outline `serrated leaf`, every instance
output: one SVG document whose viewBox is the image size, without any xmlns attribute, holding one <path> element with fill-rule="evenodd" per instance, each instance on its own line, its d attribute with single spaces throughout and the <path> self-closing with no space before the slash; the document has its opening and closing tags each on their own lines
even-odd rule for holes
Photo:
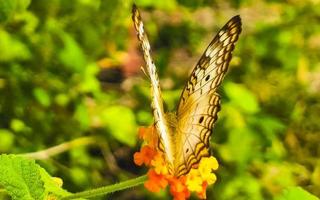
<svg viewBox="0 0 320 200">
<path fill-rule="evenodd" d="M 11 196 L 12 200 L 30 200 L 59 199 L 66 196 L 71 194 L 71 193 L 61 188 L 62 181 L 56 182 L 57 178 L 52 177 L 42 168 L 33 160 L 20 156 L 14 155 L 10 155 L 2 154 L 0 157 L 0 185 L 3 186 L 7 193 Z"/>
<path fill-rule="evenodd" d="M 30 160 L 19 156 L 9 155 L 0 155 L 0 183 L 6 190 L 13 200 L 40 200 L 44 199 L 45 192 L 43 180 L 42 182 L 40 174 L 38 167 L 33 160 Z"/>
<path fill-rule="evenodd" d="M 53 197 L 59 198 L 62 197 L 72 194 L 67 191 L 61 188 L 59 183 L 55 182 L 55 178 L 51 177 L 43 168 L 39 167 L 39 171 L 41 175 L 42 179 L 44 183 L 44 185 L 46 192 L 46 196 L 50 196 L 53 200 Z"/>
</svg>

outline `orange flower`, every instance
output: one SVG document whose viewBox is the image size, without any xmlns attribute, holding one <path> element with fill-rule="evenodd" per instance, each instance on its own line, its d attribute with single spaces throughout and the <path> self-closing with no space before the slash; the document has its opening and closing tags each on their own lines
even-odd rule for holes
<svg viewBox="0 0 320 200">
<path fill-rule="evenodd" d="M 149 191 L 154 192 L 159 192 L 159 191 L 167 186 L 168 182 L 165 176 L 161 174 L 157 174 L 154 170 L 149 170 L 148 174 L 148 179 L 144 184 L 144 185 Z"/>
<path fill-rule="evenodd" d="M 158 152 L 154 157 L 152 161 L 151 160 L 151 165 L 153 166 L 156 173 L 165 175 L 168 174 L 168 171 L 166 163 L 162 153 Z"/>
<path fill-rule="evenodd" d="M 154 157 L 156 155 L 156 151 L 147 145 L 146 145 L 142 147 L 140 152 L 136 152 L 134 155 L 134 163 L 139 166 L 142 166 L 140 165 L 144 164 L 148 166 L 150 165 L 151 161 Z"/>
<path fill-rule="evenodd" d="M 149 127 L 140 127 L 138 131 L 139 140 L 140 139 L 145 140 L 147 133 L 148 135 Z"/>
<path fill-rule="evenodd" d="M 197 195 L 200 199 L 206 199 L 206 191 L 208 184 L 206 181 L 204 183 L 203 181 L 202 187 L 202 191 L 198 192 Z"/>
<path fill-rule="evenodd" d="M 158 138 L 155 127 L 154 126 L 150 126 L 148 127 L 140 127 L 138 132 L 139 138 L 143 140 L 152 148 L 156 149 L 158 142 Z"/>
<path fill-rule="evenodd" d="M 175 200 L 184 200 L 190 197 L 190 193 L 185 184 L 186 180 L 184 176 L 183 176 L 179 178 L 173 177 L 171 178 L 169 183 L 170 185 L 170 193 L 173 195 L 174 199 Z"/>
<path fill-rule="evenodd" d="M 139 137 L 143 139 L 146 144 L 141 148 L 140 152 L 136 152 L 134 155 L 134 162 L 140 166 L 144 164 L 151 167 L 148 172 L 148 179 L 144 184 L 147 189 L 152 192 L 158 192 L 162 189 L 166 188 L 168 184 L 170 188 L 170 192 L 174 198 L 174 200 L 185 200 L 189 198 L 191 194 L 191 192 L 195 192 L 200 199 L 206 199 L 206 190 L 209 184 L 210 185 L 216 182 L 216 176 L 213 171 L 217 169 L 219 165 L 215 157 L 212 156 L 208 157 L 202 158 L 200 162 L 193 166 L 192 167 L 188 174 L 178 177 L 176 177 L 168 171 L 167 164 L 165 157 L 162 151 L 159 150 L 158 145 L 158 136 L 154 127 L 154 126 L 146 128 L 139 128 Z"/>
</svg>

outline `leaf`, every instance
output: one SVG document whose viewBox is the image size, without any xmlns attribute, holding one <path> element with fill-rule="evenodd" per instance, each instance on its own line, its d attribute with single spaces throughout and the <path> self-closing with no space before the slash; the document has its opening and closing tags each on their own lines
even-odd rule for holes
<svg viewBox="0 0 320 200">
<path fill-rule="evenodd" d="M 29 160 L 25 158 L 17 156 L 9 155 L 0 155 L 0 183 L 6 190 L 13 200 L 31 200 L 44 199 L 45 192 L 43 180 L 42 182 L 40 174 L 38 167 L 33 160 Z"/>
<path fill-rule="evenodd" d="M 9 62 L 21 60 L 28 60 L 30 57 L 31 59 L 31 54 L 29 48 L 23 43 L 11 35 L 7 32 L 3 30 L 0 30 L 0 39 L 1 37 L 0 44 L 0 61 L 4 61 Z"/>
<path fill-rule="evenodd" d="M 64 197 L 71 194 L 67 191 L 61 188 L 61 183 L 58 183 L 57 180 L 59 178 L 51 177 L 43 168 L 39 167 L 39 171 L 41 175 L 42 179 L 44 183 L 44 185 L 46 192 L 46 199 L 50 199 L 49 196 L 52 199 L 59 199 L 56 197 Z M 53 198 L 54 197 L 56 198 Z"/>
<path fill-rule="evenodd" d="M 30 2 L 30 0 L 1 0 L 0 3 L 0 22 L 6 21 L 13 16 L 16 12 L 20 12 L 24 10 L 29 6 Z"/>
<path fill-rule="evenodd" d="M 14 0 L 12 1 L 0 1 L 0 20 L 1 22 L 6 21 L 12 14 L 13 16 L 15 2 Z"/>
<path fill-rule="evenodd" d="M 154 7 L 168 10 L 172 10 L 176 8 L 177 6 L 175 1 L 171 0 L 156 1 L 148 0 L 140 0 L 136 1 L 137 5 L 142 6 L 140 7 L 144 6 L 146 7 L 150 6 L 154 6 Z"/>
<path fill-rule="evenodd" d="M 19 119 L 12 119 L 10 124 L 10 128 L 14 131 L 16 132 L 20 132 L 24 130 L 26 127 L 25 123 L 21 120 Z"/>
<path fill-rule="evenodd" d="M 136 140 L 137 126 L 135 121 L 135 117 L 133 113 L 129 108 L 122 106 L 114 106 L 108 108 L 104 110 L 102 117 L 103 120 L 113 137 L 122 142 L 130 146 L 134 146 L 136 142 Z"/>
<path fill-rule="evenodd" d="M 223 85 L 225 86 L 224 87 L 225 91 L 228 96 L 233 104 L 234 104 L 247 113 L 252 114 L 256 113 L 260 110 L 259 106 L 258 101 L 254 94 L 242 85 L 241 84 L 227 83 Z"/>
<path fill-rule="evenodd" d="M 90 125 L 90 121 L 88 109 L 84 104 L 78 104 L 76 110 L 74 114 L 74 118 L 80 123 L 81 127 L 83 130 L 87 130 L 88 129 Z"/>
<path fill-rule="evenodd" d="M 1 137 L 0 144 L 0 152 L 4 152 L 9 151 L 12 147 L 14 143 L 14 134 L 10 131 L 6 129 L 0 129 L 0 139 Z"/>
<path fill-rule="evenodd" d="M 245 174 L 243 175 L 238 175 L 233 178 L 226 183 L 227 184 L 223 189 L 221 192 L 223 195 L 223 200 L 238 199 L 260 200 L 262 200 L 263 199 L 261 193 L 260 194 L 261 186 L 259 185 L 259 181 L 250 175 Z M 241 196 L 239 195 L 239 191 L 241 191 Z M 245 196 L 245 198 L 242 197 Z"/>
<path fill-rule="evenodd" d="M 42 168 L 32 160 L 21 156 L 1 154 L 0 157 L 0 183 L 11 197 L 14 200 L 35 200 L 54 199 L 58 199 L 66 196 L 72 194 L 67 191 L 61 188 L 61 179 L 56 178 L 52 177 Z"/>
<path fill-rule="evenodd" d="M 85 55 L 83 52 L 83 51 L 75 39 L 68 34 L 66 33 L 61 33 L 61 37 L 63 41 L 64 45 L 64 47 L 59 54 L 59 58 L 64 65 L 75 71 L 79 72 L 83 71 L 84 68 L 85 70 L 86 60 Z"/>
<path fill-rule="evenodd" d="M 51 102 L 50 96 L 49 96 L 48 92 L 43 89 L 38 87 L 33 90 L 33 94 L 37 100 L 42 106 L 46 107 L 50 106 Z"/>
<path fill-rule="evenodd" d="M 235 128 L 230 131 L 228 142 L 220 147 L 219 151 L 222 156 L 224 160 L 230 161 L 237 162 L 238 166 L 238 167 L 242 167 L 246 165 L 250 159 L 254 156 L 253 151 L 254 153 L 257 149 L 258 148 L 254 145 L 255 143 L 254 133 L 249 129 L 247 128 Z"/>
<path fill-rule="evenodd" d="M 280 197 L 276 198 L 276 200 L 318 200 L 320 199 L 316 197 L 300 187 L 290 187 L 286 189 L 285 189 L 283 193 Z"/>
<path fill-rule="evenodd" d="M 99 67 L 96 64 L 92 63 L 90 64 L 88 64 L 85 68 L 84 66 L 83 72 L 81 77 L 81 81 L 80 86 L 82 91 L 85 92 L 90 92 L 95 93 L 100 92 L 100 84 L 96 76 L 97 75 L 99 71 Z"/>
</svg>

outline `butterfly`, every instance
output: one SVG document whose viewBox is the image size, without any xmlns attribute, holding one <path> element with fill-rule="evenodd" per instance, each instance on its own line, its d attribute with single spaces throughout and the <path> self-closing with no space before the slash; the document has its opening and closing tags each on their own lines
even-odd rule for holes
<svg viewBox="0 0 320 200">
<path fill-rule="evenodd" d="M 239 15 L 233 17 L 224 25 L 210 43 L 193 70 L 182 92 L 176 113 L 164 113 L 158 74 L 157 76 L 156 67 L 151 56 L 151 48 L 139 11 L 135 5 L 133 5 L 132 12 L 132 17 L 137 36 L 140 42 L 146 66 L 142 69 L 149 78 L 151 83 L 152 105 L 154 120 L 154 125 L 157 131 L 159 139 L 158 147 L 164 153 L 168 168 L 170 173 L 178 177 L 187 174 L 191 169 L 199 163 L 202 158 L 210 156 L 209 150 L 211 131 L 217 119 L 217 115 L 220 109 L 220 97 L 217 92 L 217 89 L 220 85 L 227 71 L 234 47 L 241 31 L 241 19 Z"/>
</svg>

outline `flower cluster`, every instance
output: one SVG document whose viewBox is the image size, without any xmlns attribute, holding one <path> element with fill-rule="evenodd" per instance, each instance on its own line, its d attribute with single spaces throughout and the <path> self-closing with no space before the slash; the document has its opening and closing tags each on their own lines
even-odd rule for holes
<svg viewBox="0 0 320 200">
<path fill-rule="evenodd" d="M 190 170 L 188 174 L 179 177 L 175 177 L 175 176 L 169 173 L 165 159 L 165 158 L 162 152 L 158 150 L 157 146 L 158 142 L 158 137 L 155 129 L 153 126 L 148 128 L 140 128 L 139 133 L 139 137 L 145 141 L 145 143 L 142 147 L 140 151 L 134 154 L 134 160 L 135 164 L 140 166 L 144 164 L 149 167 L 148 175 L 148 179 L 144 184 L 147 189 L 152 192 L 159 192 L 160 190 L 165 188 L 169 185 L 170 189 L 170 193 L 174 196 L 174 200 L 184 200 L 190 197 L 191 192 L 195 192 L 199 198 L 204 199 L 206 198 L 206 190 L 207 186 L 213 184 L 216 180 L 216 175 L 212 172 L 218 168 L 218 164 L 217 160 L 213 156 L 209 157 L 202 158 L 197 167 Z"/>
</svg>

